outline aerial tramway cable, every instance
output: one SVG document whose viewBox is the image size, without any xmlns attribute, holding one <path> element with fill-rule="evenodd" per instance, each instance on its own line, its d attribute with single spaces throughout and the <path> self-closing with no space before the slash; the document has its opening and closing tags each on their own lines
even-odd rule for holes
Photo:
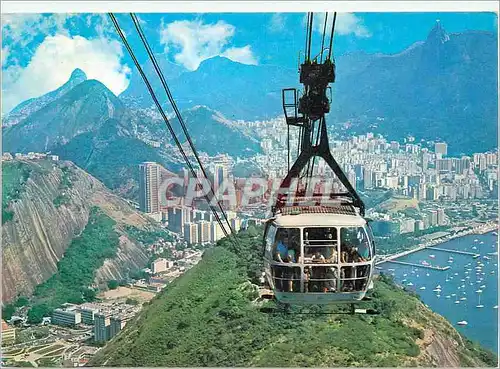
<svg viewBox="0 0 500 369">
<path fill-rule="evenodd" d="M 144 33 L 136 15 L 130 12 L 130 16 L 152 63 L 165 91 L 174 111 L 177 118 L 187 139 L 189 144 L 203 175 L 210 185 L 210 195 L 216 199 L 215 192 L 212 185 L 211 185 L 207 174 L 192 140 L 185 123 L 172 95 L 164 76 Z M 219 201 L 217 201 L 218 206 L 233 236 L 234 232 L 228 219 L 227 215 Z"/>
<path fill-rule="evenodd" d="M 198 184 L 202 185 L 195 171 L 175 133 L 166 115 L 153 90 L 151 85 L 137 59 L 125 36 L 121 30 L 114 14 L 109 13 L 109 15 L 117 32 L 122 40 L 125 46 L 145 83 L 152 98 L 168 128 L 187 165 L 194 177 L 198 182 Z M 228 234 L 217 212 L 210 203 L 209 195 L 204 195 L 205 198 L 225 236 L 228 237 Z"/>
<path fill-rule="evenodd" d="M 335 25 L 336 21 L 337 14 L 338 13 L 334 12 L 334 16 L 333 20 L 331 33 L 330 40 L 329 48 L 328 59 L 331 59 L 332 51 L 333 41 Z"/>
<path fill-rule="evenodd" d="M 323 59 L 324 43 L 325 37 L 327 24 L 328 16 L 328 12 L 326 12 L 325 17 L 325 18 L 323 33 L 322 37 L 320 62 L 321 64 Z"/>
</svg>

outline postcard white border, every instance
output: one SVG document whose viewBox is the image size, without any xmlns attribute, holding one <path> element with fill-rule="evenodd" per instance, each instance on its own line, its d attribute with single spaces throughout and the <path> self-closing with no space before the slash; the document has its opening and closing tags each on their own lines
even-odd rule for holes
<svg viewBox="0 0 500 369">
<path fill-rule="evenodd" d="M 104 12 L 170 12 L 174 13 L 205 12 L 217 13 L 224 12 L 300 12 L 313 11 L 318 12 L 335 10 L 341 12 L 460 12 L 481 12 L 485 11 L 498 12 L 499 3 L 495 1 L 327 1 L 215 1 L 45 1 L 2 1 L 2 13 L 40 13 L 53 12 L 57 13 Z"/>
</svg>

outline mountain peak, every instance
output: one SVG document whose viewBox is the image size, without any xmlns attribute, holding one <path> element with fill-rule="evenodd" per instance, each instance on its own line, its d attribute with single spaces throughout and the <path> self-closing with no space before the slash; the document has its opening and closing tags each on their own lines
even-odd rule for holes
<svg viewBox="0 0 500 369">
<path fill-rule="evenodd" d="M 78 68 L 76 68 L 72 73 L 70 77 L 70 80 L 78 80 L 83 82 L 83 81 L 87 80 L 87 77 L 84 71 Z"/>
<path fill-rule="evenodd" d="M 198 67 L 198 70 L 210 68 L 215 68 L 226 67 L 232 65 L 237 65 L 242 63 L 235 62 L 226 57 L 218 55 L 207 59 L 203 60 Z"/>
<path fill-rule="evenodd" d="M 435 24 L 433 28 L 430 32 L 427 38 L 427 42 L 436 42 L 441 43 L 441 44 L 446 42 L 449 40 L 449 36 L 443 27 L 439 19 L 437 19 Z"/>
</svg>

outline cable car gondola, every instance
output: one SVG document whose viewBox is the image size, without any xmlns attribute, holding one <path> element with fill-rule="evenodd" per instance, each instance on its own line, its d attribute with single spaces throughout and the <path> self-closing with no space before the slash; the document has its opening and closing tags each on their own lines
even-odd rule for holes
<svg viewBox="0 0 500 369">
<path fill-rule="evenodd" d="M 327 22 L 326 17 L 319 61 L 310 59 L 313 13 L 308 13 L 305 60 L 300 67 L 300 82 L 304 84 L 304 92 L 297 102 L 297 89 L 283 89 L 283 107 L 287 125 L 300 128 L 299 155 L 281 185 L 271 218 L 267 220 L 264 236 L 264 263 L 266 279 L 279 303 L 294 305 L 344 303 L 354 303 L 364 299 L 367 291 L 371 288 L 374 269 L 375 251 L 372 233 L 364 214 L 364 204 L 331 154 L 328 140 L 325 117 L 330 108 L 330 101 L 327 96 L 328 85 L 335 81 L 335 64 L 331 54 L 336 12 L 333 21 L 327 58 L 323 61 L 323 47 Z M 307 196 L 307 187 L 312 177 L 316 157 L 323 158 L 347 192 L 332 192 L 326 195 L 312 191 L 312 196 Z M 306 167 L 305 174 L 301 174 Z"/>
</svg>

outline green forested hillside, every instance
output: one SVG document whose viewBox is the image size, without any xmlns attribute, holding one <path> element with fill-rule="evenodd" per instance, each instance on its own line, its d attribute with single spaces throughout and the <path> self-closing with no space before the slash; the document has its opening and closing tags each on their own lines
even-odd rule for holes
<svg viewBox="0 0 500 369">
<path fill-rule="evenodd" d="M 319 314 L 320 308 L 308 308 L 309 314 L 297 314 L 306 312 L 305 308 L 292 308 L 292 314 L 262 312 L 262 306 L 256 300 L 257 294 L 249 279 L 259 268 L 259 249 L 261 234 L 259 230 L 251 229 L 238 235 L 243 252 L 236 255 L 227 239 L 222 240 L 216 248 L 206 251 L 201 262 L 161 293 L 112 341 L 94 357 L 90 365 L 123 366 L 359 366 L 390 366 L 493 365 L 495 361 L 494 355 L 463 342 L 461 337 L 445 319 L 429 311 L 415 296 L 409 295 L 384 277 L 377 279 L 373 295 L 375 307 L 383 312 L 378 316 L 369 316 L 342 314 Z M 439 352 L 439 346 L 451 351 L 445 355 Z M 340 312 L 346 308 L 335 307 L 334 311 Z"/>
</svg>

